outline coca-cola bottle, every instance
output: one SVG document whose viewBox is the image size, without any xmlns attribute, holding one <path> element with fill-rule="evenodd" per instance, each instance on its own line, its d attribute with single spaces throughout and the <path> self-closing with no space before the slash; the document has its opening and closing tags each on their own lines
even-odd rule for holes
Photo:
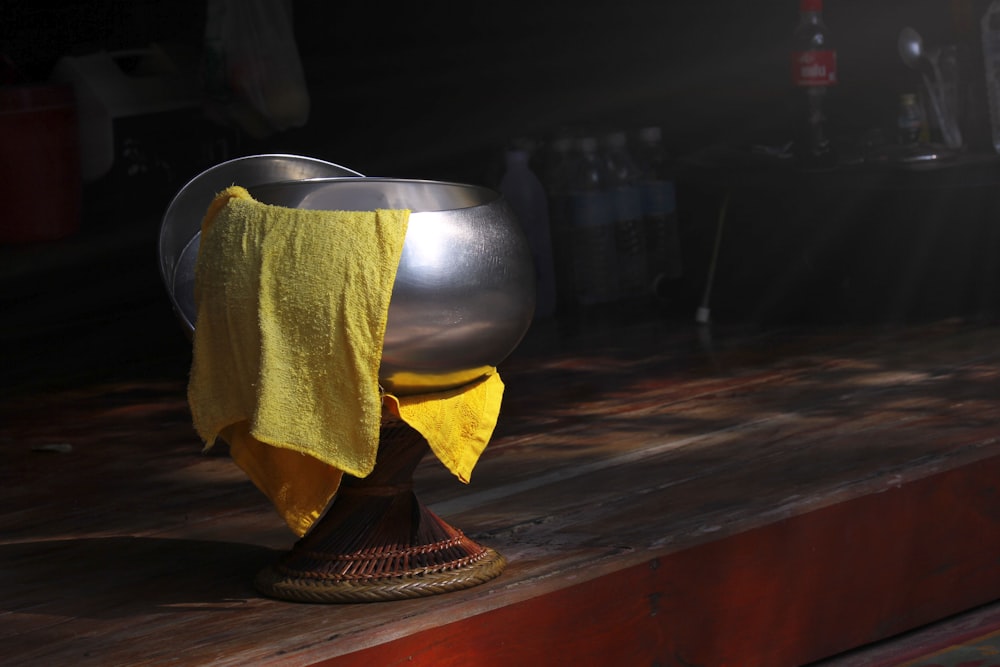
<svg viewBox="0 0 1000 667">
<path fill-rule="evenodd" d="M 823 0 L 800 0 L 800 20 L 793 33 L 792 60 L 792 82 L 802 93 L 802 107 L 799 115 L 800 127 L 795 140 L 796 156 L 803 167 L 829 167 L 837 163 L 837 157 L 827 132 L 826 102 L 827 90 L 837 82 L 837 62 L 836 51 L 822 16 Z"/>
</svg>

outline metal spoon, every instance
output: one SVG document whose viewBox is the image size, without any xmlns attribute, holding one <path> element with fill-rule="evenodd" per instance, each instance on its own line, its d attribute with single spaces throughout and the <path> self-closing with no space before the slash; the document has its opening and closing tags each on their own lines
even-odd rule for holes
<svg viewBox="0 0 1000 667">
<path fill-rule="evenodd" d="M 904 27 L 899 34 L 898 46 L 903 63 L 926 74 L 929 65 L 933 81 L 938 85 L 942 84 L 943 80 L 939 65 L 941 49 L 925 50 L 921 36 L 914 28 Z"/>
<path fill-rule="evenodd" d="M 950 147 L 956 147 L 961 145 L 961 135 L 950 118 L 944 115 L 939 92 L 941 79 L 937 61 L 937 52 L 931 58 L 924 50 L 922 36 L 914 29 L 908 26 L 902 28 L 898 37 L 897 46 L 900 57 L 905 65 L 921 73 L 937 120 L 945 139 L 945 143 Z"/>
<path fill-rule="evenodd" d="M 897 44 L 899 54 L 904 64 L 909 67 L 918 70 L 925 70 L 923 54 L 923 44 L 921 35 L 914 29 L 910 27 L 903 27 L 899 34 Z"/>
</svg>

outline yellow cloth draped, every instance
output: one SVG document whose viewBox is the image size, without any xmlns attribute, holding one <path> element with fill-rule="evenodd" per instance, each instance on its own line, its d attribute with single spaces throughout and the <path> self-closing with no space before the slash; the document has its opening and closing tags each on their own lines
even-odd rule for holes
<svg viewBox="0 0 1000 667">
<path fill-rule="evenodd" d="M 383 404 L 378 378 L 388 307 L 407 226 L 409 210 L 317 211 L 271 206 L 255 201 L 244 188 L 235 185 L 219 194 L 208 209 L 203 224 L 195 276 L 197 315 L 188 398 L 196 431 L 210 448 L 219 436 L 229 444 L 233 459 L 273 504 L 295 534 L 304 535 L 336 494 L 343 472 L 363 478 L 374 468 Z M 491 436 L 499 411 L 504 386 L 495 372 L 483 380 L 455 391 L 400 398 L 385 396 L 386 404 L 426 438 L 433 452 L 461 480 L 467 482 L 472 469 Z"/>
<path fill-rule="evenodd" d="M 398 397 L 386 393 L 385 398 L 391 410 L 399 414 L 400 418 L 424 437 L 435 456 L 454 474 L 463 482 L 468 483 L 474 467 L 492 435 L 500 410 L 504 389 L 504 385 L 496 371 L 483 379 L 470 385 L 449 391 L 427 394 Z"/>
</svg>

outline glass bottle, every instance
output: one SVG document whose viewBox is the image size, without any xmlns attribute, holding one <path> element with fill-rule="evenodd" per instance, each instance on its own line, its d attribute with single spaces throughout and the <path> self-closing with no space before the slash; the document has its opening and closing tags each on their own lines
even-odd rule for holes
<svg viewBox="0 0 1000 667">
<path fill-rule="evenodd" d="M 917 95 L 912 93 L 905 93 L 900 95 L 900 101 L 897 119 L 898 142 L 903 145 L 914 145 L 919 142 L 923 121 L 923 117 Z"/>
</svg>

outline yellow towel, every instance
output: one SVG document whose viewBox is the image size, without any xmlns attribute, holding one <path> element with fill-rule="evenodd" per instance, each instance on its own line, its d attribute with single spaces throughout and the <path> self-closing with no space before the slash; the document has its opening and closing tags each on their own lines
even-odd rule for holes
<svg viewBox="0 0 1000 667">
<path fill-rule="evenodd" d="M 391 410 L 426 439 L 431 450 L 440 461 L 463 482 L 469 483 L 473 469 L 491 437 L 497 421 L 501 405 L 504 387 L 499 375 L 495 371 L 485 378 L 469 386 L 445 392 L 397 397 L 388 394 L 384 397 Z"/>
<path fill-rule="evenodd" d="M 271 206 L 254 201 L 245 189 L 235 186 L 220 193 L 210 206 L 203 222 L 195 285 L 197 312 L 193 360 L 188 395 L 195 427 L 209 449 L 219 436 L 229 443 L 233 459 L 270 500 L 295 534 L 304 535 L 336 494 L 343 472 L 362 478 L 371 472 L 375 462 L 383 399 L 377 381 L 389 301 L 410 212 L 404 210 L 354 211 L 314 211 Z M 387 397 L 387 404 L 426 438 L 433 452 L 459 479 L 466 481 L 490 437 L 498 417 L 503 385 L 496 373 L 478 383 L 449 393 L 401 398 Z"/>
</svg>

